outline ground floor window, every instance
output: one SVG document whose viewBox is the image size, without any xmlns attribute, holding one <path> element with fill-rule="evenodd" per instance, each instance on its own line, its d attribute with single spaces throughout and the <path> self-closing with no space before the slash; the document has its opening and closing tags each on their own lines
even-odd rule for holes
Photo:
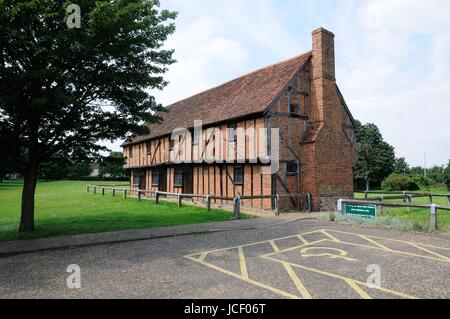
<svg viewBox="0 0 450 319">
<path fill-rule="evenodd" d="M 234 184 L 237 185 L 242 185 L 243 183 L 243 167 L 235 167 L 234 170 Z"/>
<path fill-rule="evenodd" d="M 135 187 L 139 187 L 140 177 L 138 173 L 134 173 L 133 176 L 133 186 Z"/>
<path fill-rule="evenodd" d="M 289 175 L 297 175 L 298 173 L 298 161 L 288 161 L 286 164 L 286 174 Z"/>
<path fill-rule="evenodd" d="M 175 169 L 174 180 L 174 186 L 177 187 L 182 187 L 183 179 L 183 170 L 179 169 Z"/>
<path fill-rule="evenodd" d="M 159 171 L 152 171 L 152 185 L 159 185 L 160 173 Z"/>
</svg>

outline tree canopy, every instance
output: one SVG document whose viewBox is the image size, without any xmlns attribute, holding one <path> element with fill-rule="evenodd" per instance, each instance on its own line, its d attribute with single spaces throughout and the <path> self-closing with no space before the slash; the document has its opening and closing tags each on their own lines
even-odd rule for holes
<svg viewBox="0 0 450 319">
<path fill-rule="evenodd" d="M 356 121 L 356 141 L 357 161 L 355 171 L 355 177 L 364 180 L 366 183 L 366 190 L 368 190 L 371 182 L 381 183 L 383 179 L 393 172 L 394 168 L 395 158 L 394 148 L 386 142 L 384 141 L 380 131 L 375 124 L 370 123 L 362 125 L 359 121 Z"/>
<path fill-rule="evenodd" d="M 21 231 L 31 231 L 34 227 L 34 195 L 39 166 L 63 158 L 69 158 L 73 161 L 95 155 L 104 148 L 98 145 L 98 140 L 113 140 L 133 134 L 147 133 L 143 123 L 159 121 L 153 111 L 164 110 L 150 93 L 152 89 L 161 89 L 167 84 L 163 77 L 168 65 L 174 62 L 172 50 L 164 49 L 163 45 L 168 36 L 176 30 L 172 21 L 177 13 L 160 9 L 158 0 L 130 0 L 102 1 L 82 0 L 76 1 L 81 10 L 81 26 L 70 28 L 67 22 L 72 12 L 66 12 L 71 1 L 37 0 L 16 1 L 12 0 L 0 0 L 0 161 L 24 176 L 24 186 L 22 200 Z"/>
</svg>

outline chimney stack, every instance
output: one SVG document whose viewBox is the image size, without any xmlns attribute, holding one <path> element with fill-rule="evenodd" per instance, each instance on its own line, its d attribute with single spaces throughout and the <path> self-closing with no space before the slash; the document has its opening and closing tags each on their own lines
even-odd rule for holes
<svg viewBox="0 0 450 319">
<path fill-rule="evenodd" d="M 335 80 L 335 64 L 334 41 L 334 34 L 331 32 L 323 28 L 318 28 L 312 32 L 312 46 L 313 50 L 312 67 L 313 65 L 312 74 L 312 80 L 320 79 L 321 78 L 330 80 L 334 82 Z"/>
</svg>

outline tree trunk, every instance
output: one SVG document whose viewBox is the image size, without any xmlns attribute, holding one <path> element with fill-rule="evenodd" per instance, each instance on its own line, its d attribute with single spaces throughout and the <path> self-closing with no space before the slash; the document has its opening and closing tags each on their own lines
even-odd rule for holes
<svg viewBox="0 0 450 319">
<path fill-rule="evenodd" d="M 24 184 L 22 194 L 22 199 L 21 216 L 19 232 L 28 232 L 34 230 L 34 206 L 36 183 L 37 183 L 38 169 L 37 165 L 30 165 L 27 170 L 24 176 Z"/>
<path fill-rule="evenodd" d="M 370 189 L 370 179 L 368 178 L 365 179 L 366 183 L 366 191 L 368 192 Z"/>
</svg>

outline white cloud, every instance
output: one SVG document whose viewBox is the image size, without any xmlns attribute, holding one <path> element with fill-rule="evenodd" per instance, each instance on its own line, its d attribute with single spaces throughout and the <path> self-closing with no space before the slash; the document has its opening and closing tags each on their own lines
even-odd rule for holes
<svg viewBox="0 0 450 319">
<path fill-rule="evenodd" d="M 420 0 L 369 0 L 362 8 L 361 12 L 365 21 L 367 26 L 377 28 L 388 28 L 394 31 L 413 33 L 432 34 L 444 31 L 448 29 L 450 18 L 450 1 L 446 0 L 430 0 L 426 1 Z"/>
</svg>

